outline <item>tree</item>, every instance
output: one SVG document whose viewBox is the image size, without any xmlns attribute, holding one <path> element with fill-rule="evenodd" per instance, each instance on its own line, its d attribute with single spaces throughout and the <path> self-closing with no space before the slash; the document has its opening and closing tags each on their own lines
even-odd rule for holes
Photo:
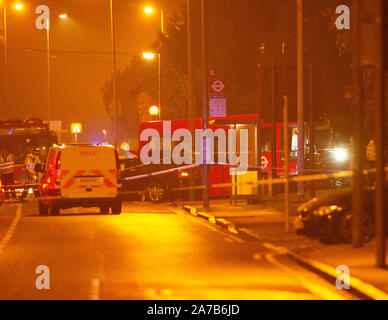
<svg viewBox="0 0 388 320">
<path fill-rule="evenodd" d="M 220 78 L 225 81 L 227 88 L 227 114 L 257 113 L 259 100 L 258 63 L 260 56 L 260 45 L 264 42 L 269 58 L 275 53 L 292 71 L 287 84 L 291 97 L 294 90 L 296 80 L 294 71 L 296 63 L 296 0 L 281 0 L 274 2 L 263 0 L 242 0 L 238 1 L 208 0 L 208 68 L 215 69 Z M 317 109 L 332 116 L 336 120 L 341 118 L 346 119 L 348 112 L 344 109 L 344 117 L 338 117 L 338 109 L 346 103 L 344 99 L 344 88 L 350 81 L 350 70 L 349 57 L 346 50 L 338 51 L 338 34 L 330 31 L 331 19 L 325 12 L 335 13 L 335 0 L 326 0 L 319 3 L 315 1 L 305 2 L 305 62 L 317 65 L 320 73 L 317 77 L 316 90 Z M 159 34 L 157 40 L 150 47 L 161 56 L 161 100 L 163 119 L 187 118 L 187 52 L 186 13 L 183 9 L 166 22 L 165 34 Z M 126 69 L 118 74 L 119 99 L 123 114 L 122 119 L 126 119 L 128 112 L 132 117 L 140 107 L 140 121 L 144 121 L 145 108 L 148 102 L 157 101 L 157 61 L 144 61 L 137 56 Z M 193 27 L 194 104 L 196 116 L 202 116 L 202 98 L 200 1 L 193 1 L 192 15 Z M 111 101 L 111 85 L 108 80 L 103 89 L 104 103 L 108 111 Z M 290 99 L 290 115 L 296 115 L 294 99 Z M 137 134 L 137 125 L 131 125 L 132 135 Z M 274 53 L 269 50 L 274 42 Z M 270 119 L 270 115 L 263 115 L 264 119 Z M 281 53 L 283 43 L 285 54 Z"/>
</svg>

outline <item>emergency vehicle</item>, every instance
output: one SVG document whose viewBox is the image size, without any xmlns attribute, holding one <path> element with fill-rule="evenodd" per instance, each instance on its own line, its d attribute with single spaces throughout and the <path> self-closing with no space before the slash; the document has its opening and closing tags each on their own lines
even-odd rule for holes
<svg viewBox="0 0 388 320">
<path fill-rule="evenodd" d="M 25 120 L 18 119 L 14 120 L 0 120 L 0 149 L 7 148 L 12 155 L 15 163 L 14 176 L 15 184 L 19 184 L 23 183 L 22 178 L 22 172 L 25 159 L 29 147 L 33 147 L 39 152 L 39 156 L 42 162 L 45 163 L 47 157 L 48 151 L 53 144 L 57 142 L 57 138 L 54 132 L 50 132 L 48 125 L 40 119 L 27 119 Z"/>
<path fill-rule="evenodd" d="M 227 130 L 234 127 L 236 130 L 247 129 L 249 133 L 249 142 L 248 155 L 249 161 L 248 165 L 255 171 L 260 166 L 262 169 L 262 178 L 272 175 L 272 167 L 276 167 L 276 172 L 279 176 L 284 174 L 285 163 L 283 133 L 284 123 L 276 123 L 276 138 L 275 142 L 276 150 L 276 164 L 272 160 L 272 124 L 260 121 L 258 114 L 251 114 L 249 115 L 237 115 L 225 117 L 209 118 L 209 128 L 214 131 L 221 128 Z M 217 143 L 215 143 L 215 148 L 214 163 L 210 163 L 209 180 L 209 184 L 231 183 L 230 166 L 222 164 L 218 164 L 217 147 Z M 297 122 L 288 123 L 288 145 L 290 146 L 289 165 L 289 173 L 296 176 L 297 170 Z M 160 149 L 163 150 L 163 121 L 142 122 L 139 126 L 139 155 L 141 149 L 149 142 L 140 140 L 140 136 L 144 129 L 155 129 L 160 134 Z M 171 120 L 171 134 L 178 129 L 189 129 L 189 119 L 181 119 L 179 120 Z M 210 197 L 216 197 L 229 196 L 231 192 L 231 187 L 210 188 Z M 203 121 L 200 117 L 194 120 L 194 129 L 203 129 Z M 257 162 L 259 153 L 261 161 Z M 170 142 L 173 147 L 176 142 Z M 196 170 L 193 174 L 199 175 Z M 260 146 L 260 154 L 258 151 L 258 146 Z M 258 139 L 258 134 L 262 137 Z"/>
<path fill-rule="evenodd" d="M 102 214 L 108 214 L 111 208 L 112 214 L 121 214 L 122 204 L 120 196 L 121 183 L 120 164 L 117 152 L 114 147 L 109 145 L 89 144 L 70 144 L 68 145 L 54 146 L 50 149 L 45 169 L 45 174 L 40 184 L 41 196 L 39 203 L 39 215 L 58 215 L 61 209 L 66 209 L 74 207 L 99 207 Z"/>
</svg>

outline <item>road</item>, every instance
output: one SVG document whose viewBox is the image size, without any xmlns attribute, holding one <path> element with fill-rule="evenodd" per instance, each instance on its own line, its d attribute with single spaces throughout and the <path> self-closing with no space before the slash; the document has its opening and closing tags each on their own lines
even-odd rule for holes
<svg viewBox="0 0 388 320">
<path fill-rule="evenodd" d="M 331 284 L 299 266 L 289 258 L 272 250 L 259 241 L 238 238 L 209 223 L 185 214 L 172 206 L 129 202 L 124 205 L 124 211 L 120 216 L 104 215 L 93 209 L 78 209 L 66 210 L 59 216 L 38 217 L 36 203 L 0 205 L 0 299 L 281 299 L 348 299 L 353 297 L 344 295 Z M 35 269 L 42 265 L 47 266 L 49 271 L 49 289 L 37 290 L 36 279 L 40 276 Z"/>
</svg>

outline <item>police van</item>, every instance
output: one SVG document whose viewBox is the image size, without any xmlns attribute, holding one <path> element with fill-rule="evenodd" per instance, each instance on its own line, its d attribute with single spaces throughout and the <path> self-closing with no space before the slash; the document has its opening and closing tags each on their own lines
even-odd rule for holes
<svg viewBox="0 0 388 320">
<path fill-rule="evenodd" d="M 61 209 L 66 209 L 74 207 L 99 207 L 102 214 L 108 214 L 110 210 L 114 214 L 120 214 L 122 209 L 122 204 L 120 196 L 121 184 L 120 164 L 117 152 L 114 147 L 109 145 L 89 144 L 70 144 L 58 146 L 54 145 L 49 152 L 45 168 L 45 173 L 40 185 L 41 197 L 39 201 L 39 215 L 58 215 Z"/>
</svg>

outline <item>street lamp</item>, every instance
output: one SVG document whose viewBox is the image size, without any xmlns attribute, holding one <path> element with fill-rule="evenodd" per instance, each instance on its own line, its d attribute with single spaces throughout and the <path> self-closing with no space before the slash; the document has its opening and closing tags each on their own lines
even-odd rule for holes
<svg viewBox="0 0 388 320">
<path fill-rule="evenodd" d="M 151 106 L 149 109 L 149 114 L 152 116 L 158 116 L 159 114 L 159 107 L 157 106 Z"/>
<path fill-rule="evenodd" d="M 161 119 L 161 57 L 160 53 L 147 52 L 143 52 L 142 54 L 143 58 L 147 60 L 151 60 L 155 59 L 156 54 L 158 57 L 158 97 L 159 111 L 159 115 Z"/>
<path fill-rule="evenodd" d="M 7 4 L 4 0 L 3 8 L 3 12 L 4 40 L 4 67 L 5 81 L 5 85 L 4 104 L 6 110 L 8 106 L 8 66 L 7 45 Z M 14 5 L 14 9 L 20 11 L 24 8 L 22 3 L 17 3 L 15 4 Z"/>
<path fill-rule="evenodd" d="M 144 9 L 145 13 L 150 14 L 154 13 L 153 12 L 153 11 L 152 7 L 147 7 Z"/>
<path fill-rule="evenodd" d="M 47 54 L 47 119 L 49 128 L 50 130 L 51 112 L 51 70 L 50 49 L 50 38 L 51 34 L 50 33 L 51 21 L 50 15 L 47 20 L 46 31 Z M 60 20 L 65 20 L 67 17 L 67 13 L 63 13 L 59 15 Z"/>
<path fill-rule="evenodd" d="M 114 115 L 113 117 L 114 119 L 115 142 L 114 143 L 116 149 L 119 150 L 118 134 L 119 136 L 118 117 L 118 108 L 117 93 L 116 76 L 117 72 L 116 51 L 116 45 L 115 30 L 114 9 L 114 5 L 113 0 L 109 0 L 110 8 L 110 23 L 111 39 L 112 61 L 112 70 L 113 74 L 112 79 L 112 103 Z"/>
<path fill-rule="evenodd" d="M 164 33 L 164 13 L 163 9 L 160 9 L 160 17 L 161 29 L 161 33 Z M 154 11 L 152 7 L 150 6 L 148 6 L 144 8 L 144 12 L 149 15 L 153 14 L 153 10 Z"/>
<path fill-rule="evenodd" d="M 155 54 L 151 52 L 143 52 L 142 54 L 144 59 L 151 60 L 153 60 L 155 58 Z"/>
<path fill-rule="evenodd" d="M 23 4 L 21 3 L 16 3 L 14 6 L 15 9 L 18 10 L 22 10 L 23 8 Z"/>
<path fill-rule="evenodd" d="M 112 101 L 114 113 L 114 119 L 115 141 L 115 145 L 118 149 L 118 136 L 119 132 L 118 123 L 118 112 L 117 91 L 116 76 L 117 72 L 116 51 L 115 27 L 114 12 L 114 5 L 113 0 L 109 0 L 110 14 L 110 22 L 111 40 L 112 62 L 113 75 L 112 80 L 112 88 L 113 94 Z M 154 13 L 152 7 L 149 6 L 144 9 L 145 13 L 150 14 Z M 161 32 L 164 33 L 163 11 L 161 9 Z M 160 99 L 160 54 L 159 56 L 159 101 Z M 127 6 L 134 7 L 141 7 L 135 4 L 130 4 Z M 159 102 L 159 109 L 160 107 L 160 100 Z"/>
</svg>

